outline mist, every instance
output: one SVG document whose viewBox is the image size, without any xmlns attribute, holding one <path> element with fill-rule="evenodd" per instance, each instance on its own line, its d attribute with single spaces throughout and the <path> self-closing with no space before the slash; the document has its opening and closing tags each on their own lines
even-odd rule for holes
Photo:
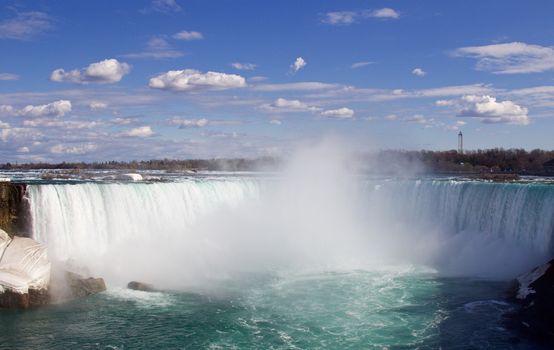
<svg viewBox="0 0 554 350">
<path fill-rule="evenodd" d="M 161 289 L 188 290 L 210 288 L 223 281 L 236 280 L 258 273 L 304 273 L 328 271 L 399 269 L 425 267 L 425 271 L 443 276 L 467 276 L 500 279 L 512 278 L 540 260 L 545 252 L 535 240 L 529 242 L 471 231 L 456 232 L 438 212 L 423 216 L 418 211 L 424 203 L 410 197 L 411 189 L 403 189 L 390 179 L 370 180 L 362 173 L 372 164 L 360 164 L 346 142 L 335 138 L 329 138 L 300 148 L 290 156 L 281 173 L 271 178 L 248 180 L 200 180 L 194 183 L 159 184 L 79 185 L 70 189 L 58 187 L 43 188 L 34 193 L 34 209 L 35 217 L 48 217 L 40 227 L 35 226 L 37 239 L 48 243 L 53 257 L 58 260 L 72 259 L 73 263 L 87 268 L 92 275 L 104 277 L 110 286 L 123 286 L 133 280 L 152 284 Z M 443 216 L 458 215 L 458 212 L 445 212 Z M 405 178 L 410 173 L 404 169 L 400 175 Z M 50 208 L 42 213 L 39 205 Z"/>
</svg>

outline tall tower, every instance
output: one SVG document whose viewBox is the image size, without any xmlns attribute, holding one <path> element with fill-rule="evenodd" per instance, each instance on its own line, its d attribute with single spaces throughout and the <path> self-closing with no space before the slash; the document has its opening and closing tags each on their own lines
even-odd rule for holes
<svg viewBox="0 0 554 350">
<path fill-rule="evenodd" d="M 461 131 L 460 131 L 458 135 L 458 153 L 463 154 L 463 135 Z"/>
</svg>

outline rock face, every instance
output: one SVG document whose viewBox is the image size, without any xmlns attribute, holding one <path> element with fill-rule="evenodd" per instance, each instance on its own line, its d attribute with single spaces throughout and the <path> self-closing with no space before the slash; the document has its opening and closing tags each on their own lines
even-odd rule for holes
<svg viewBox="0 0 554 350">
<path fill-rule="evenodd" d="M 153 292 L 157 290 L 152 286 L 152 285 L 140 282 L 134 281 L 132 281 L 128 283 L 127 288 L 129 289 L 141 291 Z"/>
<path fill-rule="evenodd" d="M 30 216 L 29 203 L 25 195 L 26 193 L 26 184 L 15 184 L 8 182 L 0 182 L 0 228 L 7 232 L 11 236 L 17 235 L 20 236 L 27 237 L 30 230 L 29 231 Z"/>
<path fill-rule="evenodd" d="M 44 304 L 49 302 L 49 295 L 48 290 L 50 279 L 50 275 L 51 265 L 47 256 L 47 251 L 45 246 L 29 238 L 19 237 L 15 237 L 11 238 L 5 231 L 0 230 L 0 308 L 28 308 L 32 306 Z"/>
<path fill-rule="evenodd" d="M 85 277 L 72 272 L 66 272 L 66 278 L 69 288 L 71 292 L 71 297 L 74 298 L 84 297 L 102 292 L 106 290 L 106 286 L 104 280 L 101 278 L 91 278 L 93 277 L 85 278 Z"/>
<path fill-rule="evenodd" d="M 514 286 L 510 291 L 510 298 L 518 304 L 518 308 L 507 316 L 507 325 L 519 331 L 522 335 L 536 339 L 550 344 L 554 344 L 554 259 L 545 264 L 537 267 L 531 271 L 520 276 L 514 282 Z"/>
</svg>

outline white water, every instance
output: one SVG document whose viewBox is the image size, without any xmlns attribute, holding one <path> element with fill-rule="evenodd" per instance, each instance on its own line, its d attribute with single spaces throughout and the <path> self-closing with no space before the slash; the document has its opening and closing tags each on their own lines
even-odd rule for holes
<svg viewBox="0 0 554 350">
<path fill-rule="evenodd" d="M 373 268 L 398 264 L 428 265 L 447 275 L 465 275 L 504 278 L 512 277 L 546 259 L 551 252 L 551 239 L 554 228 L 554 186 L 538 184 L 502 184 L 437 180 L 403 181 L 398 180 L 380 181 L 349 178 L 330 186 L 326 175 L 297 181 L 248 179 L 209 179 L 171 183 L 139 184 L 68 184 L 33 185 L 29 187 L 35 239 L 48 244 L 51 255 L 61 260 L 71 259 L 88 266 L 93 273 L 106 277 L 113 283 L 122 284 L 135 279 L 170 287 L 191 286 L 215 279 L 228 278 L 237 273 L 292 267 L 334 269 Z"/>
</svg>

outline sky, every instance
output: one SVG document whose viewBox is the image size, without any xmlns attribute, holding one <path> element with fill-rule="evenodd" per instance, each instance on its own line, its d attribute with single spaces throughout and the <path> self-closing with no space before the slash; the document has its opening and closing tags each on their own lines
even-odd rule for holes
<svg viewBox="0 0 554 350">
<path fill-rule="evenodd" d="M 550 0 L 379 1 L 375 0 L 244 0 L 30 1 L 0 0 L 0 162 L 40 162 L 280 156 L 303 144 L 329 135 L 347 140 L 355 150 L 363 152 L 383 149 L 448 150 L 457 148 L 457 133 L 462 130 L 466 149 L 495 148 L 554 149 L 554 2 Z"/>
</svg>

